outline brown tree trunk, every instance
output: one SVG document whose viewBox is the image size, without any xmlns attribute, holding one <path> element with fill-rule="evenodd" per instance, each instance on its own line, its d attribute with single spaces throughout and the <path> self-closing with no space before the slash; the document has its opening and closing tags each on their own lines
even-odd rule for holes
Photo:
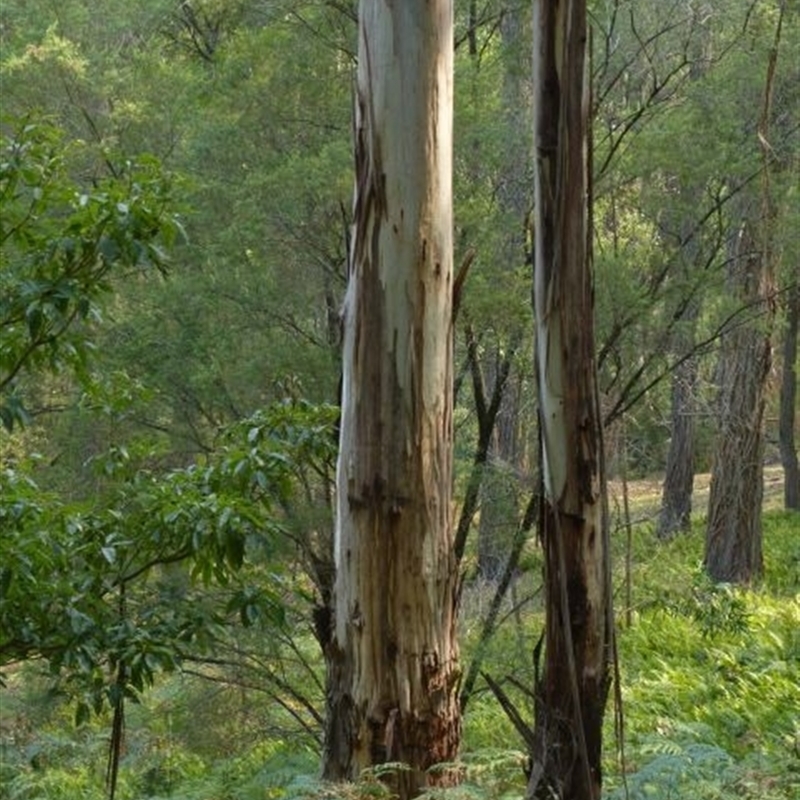
<svg viewBox="0 0 800 800">
<path fill-rule="evenodd" d="M 660 511 L 656 531 L 659 539 L 666 539 L 678 532 L 689 532 L 691 525 L 691 519 L 694 472 L 695 393 L 697 378 L 697 361 L 694 356 L 684 361 L 673 371 L 671 393 L 671 435 Z"/>
<path fill-rule="evenodd" d="M 745 208 L 731 260 L 731 287 L 743 304 L 761 312 L 756 319 L 728 332 L 723 341 L 721 378 L 720 429 L 712 472 L 704 563 L 707 571 L 715 581 L 746 583 L 758 578 L 763 572 L 762 534 L 763 466 L 765 440 L 763 422 L 767 383 L 772 355 L 772 331 L 775 313 L 775 287 L 772 237 L 775 212 L 770 189 L 770 161 L 769 130 L 773 89 L 785 4 L 781 2 L 773 46 L 770 52 L 762 108 L 757 130 L 763 160 L 760 202 Z"/>
<path fill-rule="evenodd" d="M 671 376 L 671 431 L 660 510 L 656 531 L 658 538 L 665 540 L 679 532 L 690 532 L 695 462 L 695 397 L 698 374 L 698 357 L 694 354 L 696 325 L 701 309 L 702 300 L 691 286 L 695 274 L 705 269 L 707 258 L 697 226 L 696 209 L 702 206 L 702 189 L 695 181 L 683 179 L 679 176 L 673 176 L 677 186 L 681 187 L 680 195 L 676 199 L 674 213 L 666 212 L 665 218 L 675 217 L 673 235 L 677 234 L 678 257 L 681 265 L 680 277 L 690 288 L 686 304 L 681 308 L 680 319 L 672 337 L 673 352 L 680 358 L 693 354 L 678 364 Z M 699 26 L 701 33 L 692 43 L 692 54 L 689 76 L 692 81 L 702 80 L 711 61 L 711 30 L 706 17 L 699 8 L 693 10 L 693 24 Z M 662 230 L 662 236 L 668 240 L 669 230 Z"/>
<path fill-rule="evenodd" d="M 800 510 L 800 470 L 795 439 L 795 429 L 797 410 L 797 375 L 796 370 L 798 331 L 800 327 L 800 271 L 795 277 L 795 281 L 788 294 L 786 311 L 787 323 L 783 343 L 783 359 L 780 398 L 779 425 L 779 440 L 782 466 L 784 471 L 784 504 L 787 509 Z"/>
<path fill-rule="evenodd" d="M 323 772 L 330 779 L 356 779 L 363 769 L 389 762 L 402 762 L 409 766 L 387 779 L 399 800 L 415 797 L 427 784 L 446 781 L 448 775 L 429 776 L 427 769 L 456 758 L 461 734 L 457 689 L 459 671 L 455 624 L 457 573 L 452 537 L 452 206 L 451 183 L 453 30 L 451 0 L 366 0 L 360 5 L 356 124 L 356 190 L 349 284 L 345 304 L 341 438 L 337 477 L 335 616 L 329 652 L 332 670 Z"/>
<path fill-rule="evenodd" d="M 760 320 L 739 327 L 727 333 L 723 339 L 720 368 L 719 431 L 712 470 L 705 550 L 705 568 L 714 581 L 747 583 L 761 576 L 763 567 L 761 515 L 762 511 L 764 439 L 763 422 L 766 384 L 771 362 L 771 337 Z M 744 303 L 761 297 L 767 305 L 771 290 L 764 283 L 762 256 L 757 250 L 750 224 L 744 224 L 740 232 L 736 252 L 732 260 L 734 285 Z"/>
<path fill-rule="evenodd" d="M 545 561 L 544 571 L 546 612 L 544 670 L 536 685 L 534 744 L 527 797 L 595 800 L 600 797 L 602 726 L 608 691 L 613 629 L 612 625 L 607 516 L 604 511 L 601 423 L 597 398 L 589 224 L 587 136 L 586 45 L 586 0 L 540 1 L 534 2 L 535 181 L 535 252 L 534 291 L 544 497 L 540 525 Z"/>
</svg>

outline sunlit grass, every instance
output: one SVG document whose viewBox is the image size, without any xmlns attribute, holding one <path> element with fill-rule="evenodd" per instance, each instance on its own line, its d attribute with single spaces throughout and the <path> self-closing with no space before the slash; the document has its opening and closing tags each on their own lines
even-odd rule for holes
<svg viewBox="0 0 800 800">
<path fill-rule="evenodd" d="M 700 569 L 703 541 L 701 524 L 690 534 L 665 543 L 656 542 L 648 525 L 636 528 L 633 539 L 634 584 L 632 625 L 619 631 L 623 707 L 626 725 L 626 769 L 631 797 L 749 798 L 763 800 L 796 797 L 800 788 L 798 710 L 800 706 L 800 583 L 797 578 L 800 543 L 798 514 L 771 511 L 764 516 L 765 575 L 761 584 L 751 590 L 711 585 Z M 610 760 L 610 787 L 621 782 Z M 613 742 L 613 731 L 609 722 L 606 741 Z"/>
</svg>

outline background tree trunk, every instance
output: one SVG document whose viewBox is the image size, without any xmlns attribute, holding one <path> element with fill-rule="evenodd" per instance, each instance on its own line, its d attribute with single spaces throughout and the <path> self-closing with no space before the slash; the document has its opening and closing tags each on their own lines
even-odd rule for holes
<svg viewBox="0 0 800 800">
<path fill-rule="evenodd" d="M 758 578 L 763 568 L 761 513 L 762 509 L 764 441 L 763 420 L 766 384 L 771 362 L 771 346 L 769 333 L 764 331 L 761 319 L 742 325 L 728 332 L 723 338 L 719 369 L 720 381 L 719 417 L 720 425 L 712 468 L 705 550 L 705 567 L 715 581 L 745 583 Z M 762 256 L 757 250 L 750 223 L 745 223 L 741 228 L 732 262 L 732 288 L 744 304 L 768 297 L 762 270 Z"/>
<path fill-rule="evenodd" d="M 705 251 L 702 234 L 696 229 L 696 210 L 704 204 L 702 187 L 684 177 L 674 176 L 682 190 L 675 203 L 677 214 L 666 209 L 664 215 L 669 224 L 675 216 L 673 231 L 662 230 L 662 236 L 668 238 L 671 234 L 677 248 L 677 256 L 680 261 L 680 278 L 690 290 L 686 303 L 681 310 L 680 321 L 673 333 L 672 351 L 679 359 L 691 354 L 687 359 L 680 362 L 671 374 L 671 412 L 670 445 L 667 457 L 661 505 L 656 531 L 658 537 L 663 540 L 678 532 L 690 532 L 695 463 L 696 399 L 699 354 L 694 354 L 697 322 L 702 307 L 702 297 L 694 288 L 695 274 L 705 270 L 709 256 Z M 694 9 L 695 21 L 702 33 L 692 41 L 689 75 L 692 82 L 701 81 L 711 61 L 711 30 L 705 15 Z"/>
<path fill-rule="evenodd" d="M 497 255 L 502 270 L 518 270 L 527 260 L 525 234 L 526 218 L 530 206 L 529 184 L 522 166 L 529 161 L 530 97 L 526 92 L 526 82 L 530 80 L 529 46 L 525 46 L 529 32 L 529 18 L 520 7 L 505 8 L 499 24 L 502 64 L 502 115 L 505 131 L 502 166 L 497 191 L 498 204 L 501 211 L 502 247 Z M 522 378 L 518 365 L 514 363 L 512 375 L 506 383 L 489 448 L 486 473 L 482 486 L 478 541 L 478 574 L 486 580 L 497 581 L 501 576 L 515 538 L 519 514 L 520 476 L 522 472 L 521 424 Z M 500 326 L 501 340 L 487 350 L 483 362 L 489 385 L 493 385 L 495 375 L 507 357 L 511 342 L 518 343 L 524 334 L 524 323 Z"/>
<path fill-rule="evenodd" d="M 775 271 L 772 236 L 775 213 L 770 190 L 771 152 L 769 139 L 773 86 L 785 6 L 781 3 L 773 46 L 769 55 L 762 108 L 757 131 L 762 160 L 760 203 L 743 208 L 741 225 L 731 258 L 731 287 L 743 304 L 761 312 L 756 318 L 728 332 L 723 341 L 721 379 L 720 430 L 711 481 L 705 553 L 705 566 L 710 576 L 717 581 L 745 583 L 761 576 L 763 569 L 762 537 L 763 465 L 765 440 L 763 421 L 772 351 L 772 334 L 775 312 Z"/>
<path fill-rule="evenodd" d="M 797 375 L 796 370 L 798 329 L 800 325 L 800 274 L 796 274 L 794 283 L 788 294 L 786 307 L 787 323 L 783 343 L 783 356 L 779 419 L 779 437 L 781 460 L 784 472 L 784 504 L 787 509 L 800 510 L 800 471 L 794 433 L 797 413 Z"/>
<path fill-rule="evenodd" d="M 502 573 L 513 542 L 517 524 L 519 499 L 518 494 L 518 470 L 517 429 L 519 409 L 519 386 L 511 380 L 507 380 L 489 444 L 486 464 L 481 487 L 481 499 L 478 535 L 478 575 L 486 581 L 497 581 Z M 497 380 L 503 354 L 493 348 L 495 363 L 491 364 L 489 358 L 485 358 L 492 386 Z"/>
<path fill-rule="evenodd" d="M 427 768 L 455 759 L 461 735 L 457 690 L 459 672 L 455 625 L 457 575 L 452 538 L 452 108 L 453 32 L 450 0 L 373 0 L 360 5 L 356 124 L 356 190 L 350 279 L 345 305 L 341 439 L 337 475 L 335 617 L 330 648 L 333 674 L 323 772 L 328 779 L 354 779 L 365 768 L 387 762 L 403 762 L 411 767 L 388 780 L 400 800 L 413 797 L 428 783 Z"/>
<path fill-rule="evenodd" d="M 660 539 L 666 539 L 678 532 L 690 531 L 694 477 L 695 421 L 695 398 L 698 366 L 696 357 L 690 357 L 675 368 L 671 378 L 671 433 L 661 505 L 656 532 Z"/>
<path fill-rule="evenodd" d="M 586 8 L 584 0 L 568 0 L 557 4 L 541 0 L 534 4 L 535 267 L 534 293 L 544 495 L 540 525 L 544 556 L 546 618 L 544 671 L 535 688 L 535 721 L 532 771 L 526 797 L 594 800 L 600 797 L 602 724 L 609 685 L 612 628 L 607 519 L 604 510 L 601 433 L 594 352 L 593 301 L 588 219 L 587 94 L 585 87 Z"/>
</svg>

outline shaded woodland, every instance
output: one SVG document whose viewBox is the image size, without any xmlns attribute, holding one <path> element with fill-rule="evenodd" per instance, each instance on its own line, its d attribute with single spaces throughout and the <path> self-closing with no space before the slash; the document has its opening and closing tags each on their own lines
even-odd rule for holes
<svg viewBox="0 0 800 800">
<path fill-rule="evenodd" d="M 693 3 L 616 1 L 560 4 L 437 0 L 405 15 L 379 3 L 323 0 L 4 1 L 0 21 L 0 798 L 498 798 L 793 797 L 800 787 L 797 726 L 800 606 L 800 487 L 797 384 L 800 305 L 800 16 L 786 0 Z"/>
</svg>

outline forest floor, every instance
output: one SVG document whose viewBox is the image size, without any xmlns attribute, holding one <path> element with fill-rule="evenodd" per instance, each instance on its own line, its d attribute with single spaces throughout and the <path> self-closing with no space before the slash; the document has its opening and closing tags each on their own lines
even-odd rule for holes
<svg viewBox="0 0 800 800">
<path fill-rule="evenodd" d="M 629 536 L 614 536 L 617 628 L 625 747 L 624 762 L 617 751 L 612 700 L 606 713 L 604 800 L 797 800 L 800 796 L 800 732 L 796 711 L 800 704 L 800 553 L 796 516 L 781 510 L 783 477 L 781 467 L 770 466 L 765 471 L 764 581 L 755 587 L 714 586 L 703 574 L 701 566 L 709 475 L 695 476 L 695 523 L 691 534 L 659 543 L 652 534 L 661 494 L 660 478 L 630 481 L 628 490 L 633 527 Z M 318 783 L 319 741 L 317 729 L 298 725 L 298 696 L 323 707 L 322 674 L 311 674 L 303 665 L 317 645 L 302 625 L 290 639 L 268 638 L 263 629 L 237 631 L 236 652 L 251 650 L 260 669 L 242 683 L 236 668 L 203 681 L 189 670 L 165 676 L 126 709 L 126 750 L 121 765 L 117 800 L 374 800 L 390 798 L 371 772 L 357 785 L 328 787 Z M 111 717 L 106 711 L 75 728 L 73 702 L 52 692 L 52 677 L 33 662 L 18 670 L 0 695 L 0 800 L 106 800 L 105 768 Z M 485 685 L 478 683 L 464 719 L 464 786 L 434 795 L 442 800 L 523 800 L 526 757 L 518 733 Z M 529 694 L 517 689 L 533 683 L 533 651 L 542 630 L 540 552 L 533 541 L 527 556 L 529 566 L 512 585 L 500 626 L 484 652 L 482 670 L 500 680 L 527 719 L 532 719 Z M 460 619 L 462 655 L 465 669 L 474 654 L 494 587 L 477 581 L 465 584 Z M 294 694 L 265 694 L 260 680 L 277 669 Z M 620 519 L 622 485 L 610 485 L 612 512 Z M 626 593 L 626 569 L 632 580 Z"/>
<path fill-rule="evenodd" d="M 660 507 L 663 475 L 641 479 L 628 480 L 628 494 L 631 519 L 632 524 L 655 521 Z M 777 510 L 783 507 L 783 470 L 780 464 L 771 464 L 764 467 L 764 510 Z M 697 473 L 694 479 L 693 506 L 694 516 L 704 517 L 707 510 L 711 477 L 711 473 Z M 621 480 L 610 480 L 609 485 L 609 500 L 613 515 L 620 516 L 623 508 L 623 484 Z"/>
</svg>

